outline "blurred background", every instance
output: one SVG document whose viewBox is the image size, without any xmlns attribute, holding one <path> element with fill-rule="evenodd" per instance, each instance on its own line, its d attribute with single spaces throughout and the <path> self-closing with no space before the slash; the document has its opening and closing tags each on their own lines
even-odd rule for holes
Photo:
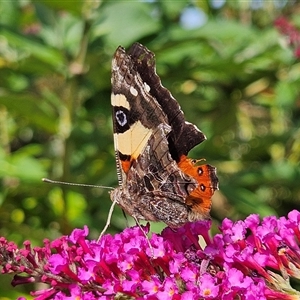
<svg viewBox="0 0 300 300">
<path fill-rule="evenodd" d="M 197 125 L 207 135 L 207 140 L 190 152 L 192 158 L 205 158 L 207 162 L 217 167 L 221 190 L 215 193 L 211 215 L 216 227 L 223 218 L 240 219 L 257 212 L 261 217 L 270 215 L 285 216 L 291 209 L 300 209 L 300 172 L 299 168 L 300 146 L 300 5 L 295 1 L 274 0 L 230 1 L 221 0 L 191 1 L 40 1 L 21 0 L 0 2 L 0 235 L 19 244 L 28 239 L 35 245 L 41 245 L 44 238 L 53 239 L 85 224 L 90 227 L 90 238 L 96 238 L 104 226 L 111 203 L 107 189 L 53 185 L 41 182 L 43 177 L 70 182 L 117 187 L 117 179 L 114 155 L 110 99 L 110 64 L 114 52 L 119 44 L 127 48 L 136 40 L 155 52 L 158 72 L 165 87 L 169 89 L 180 104 L 188 121 Z M 8 275 L 0 279 L 0 299 L 9 299 L 27 293 L 26 287 L 10 288 Z M 120 209 L 116 207 L 108 233 L 118 232 L 127 225 Z M 159 232 L 165 224 L 152 224 L 152 230 Z M 134 224 L 129 216 L 129 224 Z"/>
</svg>

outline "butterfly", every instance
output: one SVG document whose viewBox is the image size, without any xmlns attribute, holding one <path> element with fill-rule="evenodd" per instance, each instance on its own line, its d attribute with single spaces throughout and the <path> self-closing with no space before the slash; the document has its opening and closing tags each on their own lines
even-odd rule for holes
<svg viewBox="0 0 300 300">
<path fill-rule="evenodd" d="M 154 54 L 144 46 L 138 43 L 134 43 L 127 53 L 121 45 L 117 48 L 112 61 L 112 88 L 111 101 L 113 112 L 114 143 L 119 186 L 110 193 L 111 200 L 119 206 L 136 220 L 161 221 L 173 228 L 177 228 L 186 223 L 209 218 L 209 214 L 211 207 L 211 197 L 218 188 L 218 179 L 216 173 L 216 168 L 208 164 L 201 164 L 196 160 L 187 157 L 189 151 L 206 139 L 205 135 L 194 125 L 185 121 L 184 115 L 178 103 L 167 89 L 161 85 L 161 81 L 156 71 Z"/>
</svg>

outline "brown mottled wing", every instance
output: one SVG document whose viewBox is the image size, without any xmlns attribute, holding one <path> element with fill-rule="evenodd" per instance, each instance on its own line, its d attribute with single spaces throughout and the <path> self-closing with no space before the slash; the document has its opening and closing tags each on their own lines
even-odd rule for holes
<svg viewBox="0 0 300 300">
<path fill-rule="evenodd" d="M 170 131 L 171 127 L 165 124 L 160 124 L 153 133 L 148 141 L 148 145 L 138 158 L 139 159 L 133 161 L 132 167 L 127 174 L 127 184 L 117 188 L 111 192 L 111 197 L 112 201 L 116 201 L 125 211 L 136 219 L 152 221 L 161 221 L 174 228 L 179 227 L 188 222 L 203 219 L 209 218 L 209 211 L 210 207 L 203 207 L 199 210 L 193 212 L 193 207 L 186 204 L 185 201 L 187 196 L 196 189 L 198 185 L 196 180 L 182 172 L 175 161 L 171 156 L 168 149 L 167 135 Z"/>
</svg>

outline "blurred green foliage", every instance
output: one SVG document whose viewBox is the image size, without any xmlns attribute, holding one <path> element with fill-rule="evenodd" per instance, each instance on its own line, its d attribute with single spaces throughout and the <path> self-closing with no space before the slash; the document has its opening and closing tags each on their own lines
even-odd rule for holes
<svg viewBox="0 0 300 300">
<path fill-rule="evenodd" d="M 182 107 L 187 119 L 196 124 L 209 139 L 193 150 L 191 156 L 195 158 L 204 158 L 218 169 L 221 190 L 214 195 L 212 215 L 215 220 L 242 218 L 251 213 L 257 213 L 263 216 L 274 214 L 283 215 L 293 208 L 300 209 L 300 173 L 299 168 L 300 146 L 299 111 L 300 64 L 272 24 L 279 15 L 287 15 L 296 24 L 300 24 L 300 5 L 286 1 L 218 1 L 194 1 L 193 5 L 187 1 L 23 1 L 0 1 L 0 235 L 20 243 L 27 239 L 38 245 L 45 238 L 52 239 L 62 234 L 68 234 L 73 228 L 88 225 L 94 239 L 104 226 L 111 203 L 106 189 L 51 185 L 41 182 L 42 177 L 78 183 L 98 184 L 113 187 L 117 185 L 113 145 L 110 99 L 110 66 L 112 55 L 119 44 L 127 48 L 135 41 L 141 42 L 156 54 L 158 72 L 164 85 L 171 91 Z M 183 16 L 188 7 L 206 16 L 203 26 L 192 28 L 193 24 L 185 25 Z M 127 225 L 120 209 L 116 208 L 109 231 L 114 233 Z M 1 294 L 15 299 L 15 294 L 2 290 Z M 155 224 L 153 228 L 160 229 L 164 224 Z"/>
</svg>

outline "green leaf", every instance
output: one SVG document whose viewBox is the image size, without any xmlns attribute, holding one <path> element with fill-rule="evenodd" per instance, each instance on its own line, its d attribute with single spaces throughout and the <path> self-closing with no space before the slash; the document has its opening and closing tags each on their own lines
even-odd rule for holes
<svg viewBox="0 0 300 300">
<path fill-rule="evenodd" d="M 30 95 L 29 93 L 19 94 L 14 94 L 10 94 L 5 96 L 0 96 L 0 104 L 5 105 L 10 112 L 21 116 L 27 120 L 31 124 L 37 125 L 38 127 L 42 128 L 48 132 L 56 133 L 57 119 L 56 121 L 57 116 L 53 110 L 45 104 L 47 103 L 44 99 L 36 97 L 35 95 Z"/>
<path fill-rule="evenodd" d="M 94 34 L 98 35 L 99 34 L 106 33 L 106 39 L 108 44 L 125 46 L 141 39 L 146 36 L 157 33 L 161 28 L 161 24 L 155 16 L 155 12 L 150 4 L 143 2 L 133 2 L 113 1 L 103 8 L 101 14 L 106 17 L 104 21 L 101 20 L 94 25 Z"/>
<path fill-rule="evenodd" d="M 64 61 L 62 53 L 60 51 L 46 45 L 44 45 L 31 38 L 13 31 L 3 27 L 0 30 L 0 37 L 5 41 L 12 47 L 18 48 L 19 50 L 23 51 L 24 55 L 30 55 L 34 56 L 40 60 L 58 69 L 62 68 Z"/>
</svg>

